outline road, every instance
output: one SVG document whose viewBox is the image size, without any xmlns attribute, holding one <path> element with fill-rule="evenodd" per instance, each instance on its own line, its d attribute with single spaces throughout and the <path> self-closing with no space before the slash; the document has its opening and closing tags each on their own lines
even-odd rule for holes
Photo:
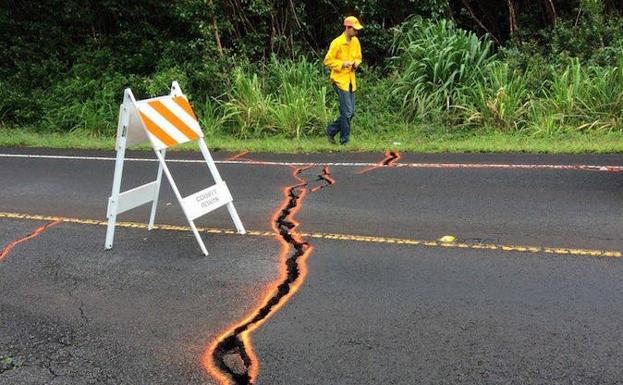
<svg viewBox="0 0 623 385">
<path fill-rule="evenodd" d="M 120 215 L 113 250 L 104 251 L 106 205 L 114 170 L 113 152 L 40 149 L 0 149 L 0 256 L 0 384 L 217 384 L 227 370 L 256 384 L 623 384 L 622 274 L 623 160 L 619 155 L 560 156 L 513 154 L 381 154 L 375 153 L 283 155 L 214 153 L 218 168 L 229 187 L 248 235 L 238 235 L 223 208 L 196 221 L 211 255 L 202 256 L 168 184 L 163 183 L 156 223 L 170 226 L 147 232 L 148 206 Z M 206 168 L 193 153 L 172 153 L 170 167 L 184 197 L 213 183 Z M 288 275 L 285 266 L 289 257 L 296 271 L 276 304 L 259 321 L 249 324 L 248 338 L 241 347 L 215 353 L 211 348 L 264 307 Z M 153 181 L 158 167 L 150 153 L 129 152 L 122 189 Z M 448 243 L 437 241 L 448 234 L 457 239 Z"/>
</svg>

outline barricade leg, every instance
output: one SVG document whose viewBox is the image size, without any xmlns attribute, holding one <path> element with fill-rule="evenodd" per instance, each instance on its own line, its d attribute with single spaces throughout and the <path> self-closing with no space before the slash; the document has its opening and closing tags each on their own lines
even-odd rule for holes
<svg viewBox="0 0 623 385">
<path fill-rule="evenodd" d="M 227 204 L 227 208 L 232 219 L 239 234 L 246 234 L 246 231 L 240 219 L 233 203 L 234 202 L 231 202 Z"/>
<path fill-rule="evenodd" d="M 202 252 L 207 256 L 208 252 L 200 235 L 192 219 L 188 215 L 185 208 L 184 209 L 183 199 L 169 170 L 165 162 L 164 156 L 159 151 L 155 151 L 157 157 L 158 157 L 161 166 L 166 176 L 183 211 L 185 216 L 188 221 Z"/>
<path fill-rule="evenodd" d="M 206 257 L 208 253 L 208 252 L 202 239 L 194 223 L 194 221 L 190 220 L 188 220 L 194 235 L 199 245 L 201 250 Z"/>
<path fill-rule="evenodd" d="M 222 182 L 222 179 L 218 170 L 203 138 L 198 140 L 199 146 L 203 156 L 209 168 L 216 183 Z M 246 234 L 246 231 L 240 219 L 233 203 L 234 202 L 227 203 L 227 208 L 230 215 L 239 234 Z"/>
<path fill-rule="evenodd" d="M 153 201 L 148 228 L 148 230 L 152 230 L 154 226 L 155 218 L 157 207 L 159 196 L 159 192 L 161 183 L 162 175 L 163 170 L 162 163 L 159 163 L 159 167 L 156 181 L 157 183 Z M 166 150 L 161 150 L 162 158 L 165 159 L 166 154 Z"/>
<path fill-rule="evenodd" d="M 108 203 L 107 215 L 108 219 L 107 231 L 105 245 L 105 249 L 111 249 L 113 246 L 116 221 L 123 168 L 125 156 L 126 146 L 127 130 L 129 118 L 128 104 L 130 101 L 131 96 L 127 90 L 124 96 L 124 102 L 121 106 L 117 134 L 117 140 L 116 144 L 117 154 L 116 158 L 111 197 Z"/>
<path fill-rule="evenodd" d="M 125 151 L 125 147 L 118 149 L 115 167 L 111 199 L 108 205 L 108 213 L 107 211 L 108 221 L 105 248 L 110 250 L 113 246 L 117 212 L 117 206 L 119 198 Z"/>
</svg>

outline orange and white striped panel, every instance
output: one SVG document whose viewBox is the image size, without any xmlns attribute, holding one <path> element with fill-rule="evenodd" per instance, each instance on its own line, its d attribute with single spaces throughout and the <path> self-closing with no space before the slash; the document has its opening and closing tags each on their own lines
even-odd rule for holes
<svg viewBox="0 0 623 385">
<path fill-rule="evenodd" d="M 187 99 L 182 96 L 177 96 L 173 97 L 164 97 L 139 103 L 138 106 L 139 115 L 148 135 L 156 150 L 165 149 L 172 146 L 201 138 L 203 135 L 196 117 Z"/>
</svg>

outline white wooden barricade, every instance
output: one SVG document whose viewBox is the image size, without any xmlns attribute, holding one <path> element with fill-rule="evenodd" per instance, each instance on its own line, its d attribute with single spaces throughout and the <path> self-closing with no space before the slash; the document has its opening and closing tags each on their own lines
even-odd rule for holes
<svg viewBox="0 0 623 385">
<path fill-rule="evenodd" d="M 195 224 L 194 220 L 222 206 L 226 206 L 238 232 L 244 234 L 245 230 L 234 206 L 232 197 L 226 184 L 222 179 L 210 154 L 197 119 L 187 99 L 182 92 L 177 82 L 173 82 L 170 95 L 140 101 L 136 101 L 130 89 L 125 89 L 123 102 L 120 108 L 116 146 L 117 153 L 115 165 L 112 193 L 108 200 L 107 218 L 108 224 L 105 245 L 106 249 L 112 249 L 117 215 L 134 208 L 152 202 L 148 229 L 153 229 L 160 187 L 163 171 L 167 178 L 203 253 L 209 255 Z M 183 198 L 165 162 L 166 149 L 175 145 L 195 140 L 215 181 L 215 185 Z M 147 142 L 151 143 L 159 162 L 156 180 L 133 189 L 122 192 L 120 191 L 126 147 Z"/>
</svg>

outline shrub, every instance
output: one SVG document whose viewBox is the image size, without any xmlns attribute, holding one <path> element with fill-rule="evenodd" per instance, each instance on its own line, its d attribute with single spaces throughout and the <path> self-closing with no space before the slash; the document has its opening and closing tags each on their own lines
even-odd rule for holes
<svg viewBox="0 0 623 385">
<path fill-rule="evenodd" d="M 270 124 L 269 113 L 270 111 L 269 106 L 272 102 L 272 95 L 267 95 L 264 91 L 264 87 L 257 74 L 253 74 L 249 73 L 239 66 L 234 71 L 232 84 L 230 89 L 226 94 L 225 108 L 232 111 L 232 121 L 233 119 L 232 133 L 243 138 L 262 135 L 268 130 L 272 131 L 275 129 Z"/>
<path fill-rule="evenodd" d="M 462 93 L 463 98 L 457 108 L 462 115 L 465 123 L 469 125 L 485 126 L 504 131 L 518 130 L 526 126 L 532 99 L 534 95 L 530 90 L 525 74 L 516 69 L 512 69 L 508 63 L 493 61 L 486 67 L 484 81 L 465 88 Z M 530 73 L 535 70 L 529 67 L 526 72 Z"/>
<path fill-rule="evenodd" d="M 284 60 L 280 61 L 273 57 L 267 65 L 260 66 L 258 71 L 252 71 L 248 65 L 237 67 L 234 71 L 232 85 L 223 97 L 221 112 L 226 111 L 228 117 L 224 126 L 229 128 L 229 132 L 243 138 L 264 136 L 270 134 L 277 134 L 293 138 L 298 138 L 318 132 L 321 127 L 325 126 L 330 118 L 330 114 L 326 107 L 326 97 L 328 90 L 328 83 L 321 73 L 319 63 L 310 62 L 303 58 L 298 61 Z"/>
<path fill-rule="evenodd" d="M 328 78 L 323 73 L 321 65 L 317 62 L 311 62 L 303 57 L 297 61 L 287 60 L 278 61 L 274 56 L 269 63 L 267 69 L 270 89 L 275 95 L 275 104 L 270 108 L 278 131 L 286 136 L 298 138 L 318 132 L 325 126 L 330 118 L 330 114 L 326 107 L 327 103 L 327 92 L 334 92 L 329 86 Z"/>
<path fill-rule="evenodd" d="M 551 69 L 554 73 L 553 78 L 545 87 L 532 119 L 535 131 L 539 131 L 540 122 L 553 119 L 562 128 L 572 128 L 576 130 L 587 130 L 610 131 L 622 129 L 623 107 L 623 54 L 617 61 L 619 65 L 605 67 L 592 65 L 584 66 L 575 58 L 565 67 Z"/>
<path fill-rule="evenodd" d="M 81 76 L 79 69 L 75 69 L 67 78 L 44 91 L 41 96 L 42 104 L 42 112 L 41 120 L 38 125 L 41 131 L 55 132 L 64 132 L 83 131 L 100 135 L 111 135 L 115 133 L 117 124 L 117 118 L 123 90 L 128 85 L 136 82 L 135 78 L 129 78 L 117 73 L 105 74 L 100 77 L 93 78 Z"/>
<path fill-rule="evenodd" d="M 483 81 L 483 69 L 494 57 L 491 51 L 491 41 L 486 38 L 481 40 L 474 34 L 458 28 L 451 21 L 443 20 L 435 22 L 426 21 L 419 18 L 412 18 L 395 29 L 392 50 L 396 56 L 394 60 L 396 68 L 397 78 L 394 93 L 401 98 L 404 113 L 411 118 L 422 117 L 449 110 L 464 89 Z"/>
</svg>

